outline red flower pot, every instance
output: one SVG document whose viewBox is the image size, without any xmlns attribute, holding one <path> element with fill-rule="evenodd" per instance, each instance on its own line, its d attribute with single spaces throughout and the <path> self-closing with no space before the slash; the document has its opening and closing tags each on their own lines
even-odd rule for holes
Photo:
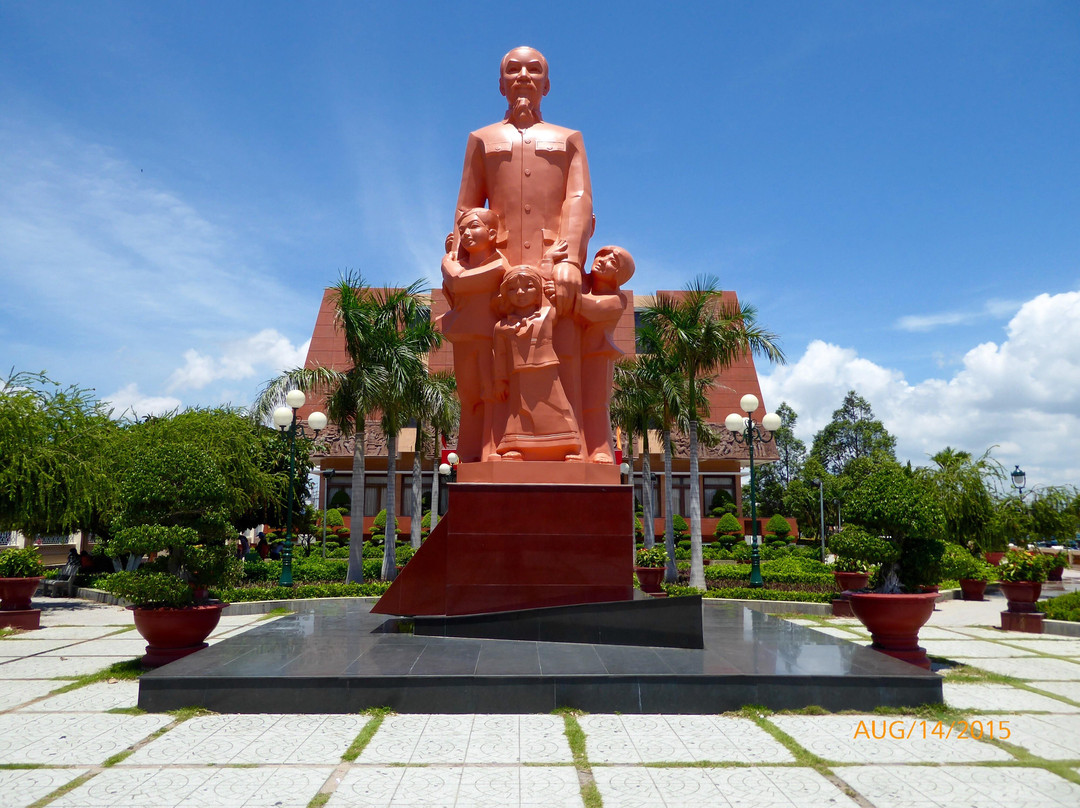
<svg viewBox="0 0 1080 808">
<path fill-rule="evenodd" d="M 997 551 L 993 552 L 984 552 L 984 558 L 986 562 L 994 566 L 998 566 L 1006 553 L 1002 551 Z"/>
<path fill-rule="evenodd" d="M 142 637 L 147 640 L 147 652 L 142 661 L 145 667 L 159 667 L 207 647 L 205 640 L 217 625 L 225 604 L 217 603 L 180 609 L 168 608 L 133 608 L 135 627 Z"/>
<path fill-rule="evenodd" d="M 1058 582 L 1062 581 L 1063 576 L 1064 566 L 1062 565 L 1055 567 L 1049 571 L 1047 579 L 1049 581 L 1053 581 Z"/>
<path fill-rule="evenodd" d="M 836 586 L 838 591 L 859 590 L 866 588 L 869 581 L 869 573 L 859 572 L 848 572 L 834 571 L 833 573 Z"/>
<path fill-rule="evenodd" d="M 937 595 L 933 593 L 904 594 L 853 593 L 850 597 L 853 612 L 871 633 L 873 649 L 929 670 L 930 664 L 924 649 L 918 645 L 918 632 L 932 614 Z"/>
<path fill-rule="evenodd" d="M 962 593 L 962 599 L 966 601 L 983 601 L 985 592 L 987 585 L 987 581 L 971 579 L 960 579 L 959 583 Z"/>
<path fill-rule="evenodd" d="M 42 579 L 41 577 L 18 577 L 14 578 L 0 578 L 0 611 L 22 611 L 31 609 L 31 599 Z"/>
<path fill-rule="evenodd" d="M 634 566 L 634 570 L 638 578 L 642 591 L 650 595 L 665 594 L 661 586 L 665 571 L 665 567 L 654 567 L 656 568 Z"/>
<path fill-rule="evenodd" d="M 1008 611 L 1013 612 L 1031 613 L 1036 611 L 1035 604 L 1038 600 L 1041 593 L 1042 582 L 1019 581 L 1015 582 L 999 582 L 999 586 L 1002 592 L 1006 597 L 1008 602 Z"/>
</svg>

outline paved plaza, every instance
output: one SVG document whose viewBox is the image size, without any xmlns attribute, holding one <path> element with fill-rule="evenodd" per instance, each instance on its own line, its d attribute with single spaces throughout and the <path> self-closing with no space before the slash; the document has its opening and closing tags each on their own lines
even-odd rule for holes
<svg viewBox="0 0 1080 808">
<path fill-rule="evenodd" d="M 994 628 L 1005 601 L 995 596 L 984 603 L 943 601 L 920 636 L 945 680 L 946 710 L 873 714 L 775 714 L 750 710 L 728 715 L 398 715 L 390 713 L 315 715 L 144 713 L 137 709 L 138 682 L 108 677 L 71 689 L 72 682 L 141 655 L 144 646 L 126 609 L 76 600 L 39 599 L 43 629 L 0 638 L 0 808 L 49 805 L 61 808 L 118 807 L 329 808 L 483 808 L 499 806 L 645 808 L 704 806 L 936 808 L 1006 804 L 1020 808 L 1080 807 L 1080 638 L 1006 633 Z M 795 622 L 862 645 L 870 640 L 857 621 L 804 618 Z M 219 642 L 274 617 L 226 614 L 210 642 Z"/>
</svg>

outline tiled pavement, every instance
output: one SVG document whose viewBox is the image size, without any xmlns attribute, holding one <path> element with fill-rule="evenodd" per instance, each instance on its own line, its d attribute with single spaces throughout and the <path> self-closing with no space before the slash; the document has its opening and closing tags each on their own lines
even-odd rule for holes
<svg viewBox="0 0 1080 808">
<path fill-rule="evenodd" d="M 551 808 L 602 804 L 606 808 L 652 808 L 689 806 L 939 808 L 1007 804 L 1021 808 L 1077 808 L 1080 799 L 1080 640 L 1004 633 L 992 628 L 1003 603 L 944 602 L 920 636 L 946 678 L 943 693 L 953 712 L 940 723 L 929 715 L 792 715 L 744 713 L 724 716 L 554 715 L 156 715 L 136 711 L 137 684 L 129 681 L 102 681 L 57 694 L 74 677 L 138 655 L 142 647 L 126 610 L 86 602 L 44 599 L 43 630 L 0 639 L 0 808 L 45 805 L 56 808 L 203 806 L 234 808 L 327 806 L 333 808 L 541 806 Z M 258 616 L 225 617 L 211 641 L 242 632 L 262 619 Z M 854 621 L 829 621 L 826 632 L 863 644 L 870 640 Z"/>
</svg>

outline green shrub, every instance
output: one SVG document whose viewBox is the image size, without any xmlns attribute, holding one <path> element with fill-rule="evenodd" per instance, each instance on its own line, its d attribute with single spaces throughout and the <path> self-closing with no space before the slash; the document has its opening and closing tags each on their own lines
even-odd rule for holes
<svg viewBox="0 0 1080 808">
<path fill-rule="evenodd" d="M 405 566 L 415 553 L 415 549 L 410 545 L 396 547 L 395 552 L 395 558 L 396 564 L 399 568 Z"/>
<path fill-rule="evenodd" d="M 328 528 L 336 528 L 344 526 L 343 517 L 338 509 L 332 507 L 327 510 L 325 516 L 325 523 Z"/>
<path fill-rule="evenodd" d="M 1036 608 L 1045 614 L 1050 619 L 1074 622 L 1080 622 L 1080 590 L 1053 598 L 1045 601 L 1041 601 L 1036 604 Z"/>
<path fill-rule="evenodd" d="M 741 522 L 737 517 L 730 513 L 725 513 L 719 520 L 713 534 L 719 538 L 725 537 L 740 540 L 743 535 L 743 527 Z"/>
<path fill-rule="evenodd" d="M 382 572 L 382 561 L 381 554 L 379 558 L 364 558 L 362 564 L 362 575 L 365 581 L 380 579 Z"/>
<path fill-rule="evenodd" d="M 941 565 L 943 579 L 958 580 L 962 579 L 988 581 L 992 579 L 995 569 L 991 565 L 980 559 L 975 557 L 967 549 L 949 541 L 946 545 Z"/>
<path fill-rule="evenodd" d="M 701 595 L 708 598 L 809 602 L 830 603 L 833 595 L 827 592 L 814 592 L 784 591 L 767 589 L 738 587 L 702 590 L 687 586 L 674 584 L 663 584 L 663 588 L 669 596 L 674 597 Z"/>
<path fill-rule="evenodd" d="M 331 498 L 329 504 L 331 508 L 336 509 L 341 513 L 349 513 L 351 502 L 350 494 L 343 489 L 338 489 Z"/>
<path fill-rule="evenodd" d="M 429 510 L 424 512 L 421 521 L 421 537 L 424 538 L 429 535 L 431 527 L 431 511 Z"/>
<path fill-rule="evenodd" d="M 689 534 L 689 526 L 685 519 L 680 514 L 675 514 L 672 521 L 675 537 L 677 541 L 682 539 Z"/>
<path fill-rule="evenodd" d="M 766 533 L 770 533 L 775 535 L 779 538 L 786 538 L 790 532 L 790 525 L 784 517 L 778 514 L 774 514 L 767 522 L 765 528 Z"/>
<path fill-rule="evenodd" d="M 1055 562 L 1050 556 L 1024 550 L 1010 550 L 1003 558 L 997 568 L 998 579 L 1004 582 L 1041 582 L 1045 581 Z"/>
<path fill-rule="evenodd" d="M 715 489 L 709 505 L 709 512 L 715 517 L 722 517 L 723 514 L 735 512 L 736 508 L 735 502 L 727 492 L 721 489 Z"/>
<path fill-rule="evenodd" d="M 828 549 L 839 558 L 854 560 L 869 564 L 886 564 L 894 562 L 899 558 L 899 548 L 889 540 L 872 535 L 856 525 L 849 524 L 828 540 Z"/>
<path fill-rule="evenodd" d="M 212 594 L 230 603 L 275 600 L 348 597 L 369 597 L 382 595 L 389 586 L 388 582 L 375 581 L 362 583 L 331 583 L 298 585 L 291 587 L 257 585 L 235 588 L 212 589 Z"/>
<path fill-rule="evenodd" d="M 373 535 L 385 535 L 387 520 L 387 514 L 385 509 L 378 512 L 373 521 Z M 400 521 L 395 517 L 394 524 L 394 530 L 395 534 L 400 532 Z"/>
<path fill-rule="evenodd" d="M 193 588 L 178 577 L 167 572 L 136 572 L 120 571 L 107 576 L 99 584 L 103 589 L 118 598 L 129 601 L 132 605 L 142 608 L 164 607 L 171 608 L 182 608 L 193 603 Z"/>
<path fill-rule="evenodd" d="M 14 548 L 0 552 L 0 577 L 11 578 L 40 577 L 44 574 L 44 567 L 37 549 L 32 547 Z"/>
<path fill-rule="evenodd" d="M 382 547 L 372 542 L 365 543 L 361 554 L 364 559 L 382 559 L 384 552 Z"/>
</svg>

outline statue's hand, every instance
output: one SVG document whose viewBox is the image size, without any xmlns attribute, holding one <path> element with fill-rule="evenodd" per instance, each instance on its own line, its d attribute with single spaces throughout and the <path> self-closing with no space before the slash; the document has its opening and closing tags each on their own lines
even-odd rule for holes
<svg viewBox="0 0 1080 808">
<path fill-rule="evenodd" d="M 569 253 L 569 249 L 568 242 L 564 239 L 556 242 L 546 249 L 544 255 L 545 258 L 551 260 L 552 264 L 556 265 L 567 260 Z"/>
<path fill-rule="evenodd" d="M 555 300 L 556 313 L 560 316 L 572 316 L 578 313 L 580 306 L 582 279 L 582 272 L 575 264 L 563 262 L 554 266 Z"/>
<path fill-rule="evenodd" d="M 497 401 L 504 402 L 509 398 L 509 381 L 505 379 L 495 380 L 494 395 Z"/>
</svg>

